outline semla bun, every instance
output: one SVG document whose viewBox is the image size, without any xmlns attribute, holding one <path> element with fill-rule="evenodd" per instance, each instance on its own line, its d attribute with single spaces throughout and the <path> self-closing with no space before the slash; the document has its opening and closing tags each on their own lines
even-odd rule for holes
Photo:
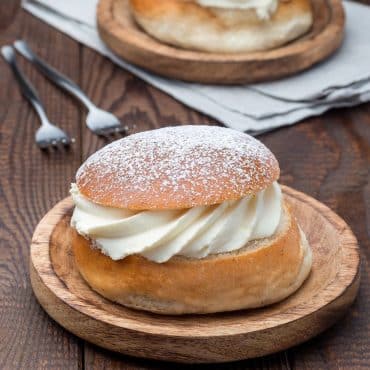
<svg viewBox="0 0 370 370">
<path fill-rule="evenodd" d="M 250 241 L 240 249 L 225 253 L 211 254 L 203 258 L 192 258 L 176 255 L 163 263 L 157 263 L 137 254 L 130 255 L 122 259 L 114 260 L 97 248 L 93 240 L 82 236 L 72 229 L 72 244 L 77 266 L 82 276 L 93 289 L 103 296 L 128 307 L 164 314 L 210 313 L 260 307 L 282 300 L 297 290 L 308 276 L 312 264 L 311 250 L 288 205 L 283 199 L 280 222 L 275 232 L 271 237 Z M 144 132 L 126 137 L 107 146 L 90 157 L 80 168 L 76 177 L 76 183 L 80 193 L 91 202 L 107 207 L 127 209 L 139 212 L 144 210 L 161 211 L 214 205 L 251 196 L 267 188 L 278 179 L 280 171 L 276 158 L 262 143 L 248 135 L 229 129 L 213 126 L 177 126 Z"/>
</svg>

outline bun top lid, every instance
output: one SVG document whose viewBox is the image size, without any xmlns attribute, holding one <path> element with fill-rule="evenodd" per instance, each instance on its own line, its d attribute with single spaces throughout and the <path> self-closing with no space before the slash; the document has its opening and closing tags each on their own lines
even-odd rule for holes
<svg viewBox="0 0 370 370">
<path fill-rule="evenodd" d="M 280 172 L 277 160 L 268 148 L 259 141 L 248 135 L 234 130 L 215 126 L 197 126 L 189 125 L 163 128 L 134 134 L 109 144 L 88 158 L 77 172 L 76 181 L 80 193 L 93 202 L 106 206 L 134 210 L 157 210 L 178 209 L 217 204 L 230 200 L 236 200 L 248 195 L 256 193 L 266 188 L 279 177 Z"/>
</svg>

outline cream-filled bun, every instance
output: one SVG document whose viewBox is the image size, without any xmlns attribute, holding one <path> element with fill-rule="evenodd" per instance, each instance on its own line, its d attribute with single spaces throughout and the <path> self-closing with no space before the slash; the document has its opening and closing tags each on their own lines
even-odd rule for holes
<svg viewBox="0 0 370 370">
<path fill-rule="evenodd" d="M 312 25 L 312 12 L 310 0 L 159 0 L 130 0 L 132 13 L 137 23 L 149 34 L 163 42 L 184 48 L 208 52 L 233 53 L 260 51 L 278 47 L 306 33 Z"/>
<path fill-rule="evenodd" d="M 165 314 L 209 313 L 259 307 L 280 301 L 298 289 L 308 275 L 311 267 L 311 251 L 306 239 L 285 202 L 278 181 L 280 171 L 276 158 L 263 144 L 250 136 L 233 130 L 214 126 L 176 126 L 138 133 L 114 142 L 92 155 L 78 170 L 71 192 L 75 205 L 71 223 L 73 249 L 77 266 L 82 276 L 93 289 L 108 299 L 130 307 Z"/>
</svg>

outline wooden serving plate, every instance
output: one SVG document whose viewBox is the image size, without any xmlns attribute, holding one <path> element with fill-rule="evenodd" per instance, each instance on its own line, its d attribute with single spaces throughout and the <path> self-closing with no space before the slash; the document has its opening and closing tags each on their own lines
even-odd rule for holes
<svg viewBox="0 0 370 370">
<path fill-rule="evenodd" d="M 345 18 L 341 0 L 311 0 L 313 10 L 314 22 L 310 31 L 302 37 L 281 47 L 267 51 L 260 52 L 227 54 L 201 52 L 182 49 L 162 43 L 145 33 L 135 22 L 131 15 L 128 0 L 100 0 L 97 12 L 97 22 L 100 36 L 110 49 L 127 61 L 161 75 L 172 78 L 195 82 L 219 84 L 235 84 L 250 83 L 281 78 L 306 69 L 331 55 L 340 45 L 343 37 Z"/>
<path fill-rule="evenodd" d="M 108 301 L 90 289 L 76 269 L 69 239 L 69 222 L 73 205 L 71 198 L 66 198 L 49 211 L 36 228 L 31 245 L 30 272 L 33 289 L 38 300 L 49 315 L 69 331 L 86 340 L 111 350 L 135 356 L 171 361 L 195 363 L 232 361 L 260 356 L 285 349 L 307 340 L 326 329 L 341 317 L 354 300 L 358 290 L 360 257 L 356 239 L 347 224 L 327 207 L 311 197 L 287 187 L 282 188 L 299 223 L 306 234 L 313 250 L 313 267 L 309 278 L 297 292 L 282 302 L 261 309 L 245 310 L 235 312 L 207 315 L 164 316 L 133 310 Z"/>
</svg>

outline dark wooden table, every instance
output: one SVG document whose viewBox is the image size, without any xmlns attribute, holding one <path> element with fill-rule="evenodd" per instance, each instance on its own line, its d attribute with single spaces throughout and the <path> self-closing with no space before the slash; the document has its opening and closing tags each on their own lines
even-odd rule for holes
<svg viewBox="0 0 370 370">
<path fill-rule="evenodd" d="M 105 144 L 104 140 L 91 135 L 84 125 L 85 111 L 71 99 L 52 86 L 26 62 L 19 58 L 26 73 L 38 89 L 52 121 L 58 123 L 77 139 L 70 152 L 44 154 L 35 146 L 33 137 L 38 124 L 37 117 L 21 96 L 8 67 L 0 60 L 0 368 L 100 369 L 145 369 L 182 368 L 186 366 L 143 360 L 119 355 L 103 350 L 81 340 L 66 331 L 46 315 L 33 296 L 28 273 L 29 246 L 34 227 L 49 208 L 67 195 L 76 170 L 89 155 Z M 258 359 L 214 366 L 224 369 L 368 369 L 370 365 L 370 242 L 370 103 L 355 108 L 334 110 L 318 118 L 309 119 L 295 126 L 264 135 L 260 138 L 276 155 L 280 162 L 282 170 L 281 182 L 314 196 L 329 206 L 347 221 L 360 241 L 362 254 L 362 282 L 358 298 L 346 316 L 336 325 L 311 341 L 281 353 Z M 121 120 L 131 127 L 130 133 L 176 123 L 211 124 L 215 121 L 192 110 L 119 68 L 104 58 L 22 11 L 16 1 L 0 0 L 0 46 L 20 38 L 28 40 L 34 49 L 52 64 L 78 82 L 97 104 L 117 114 Z M 208 368 L 212 365 L 203 365 L 198 368 Z"/>
</svg>

